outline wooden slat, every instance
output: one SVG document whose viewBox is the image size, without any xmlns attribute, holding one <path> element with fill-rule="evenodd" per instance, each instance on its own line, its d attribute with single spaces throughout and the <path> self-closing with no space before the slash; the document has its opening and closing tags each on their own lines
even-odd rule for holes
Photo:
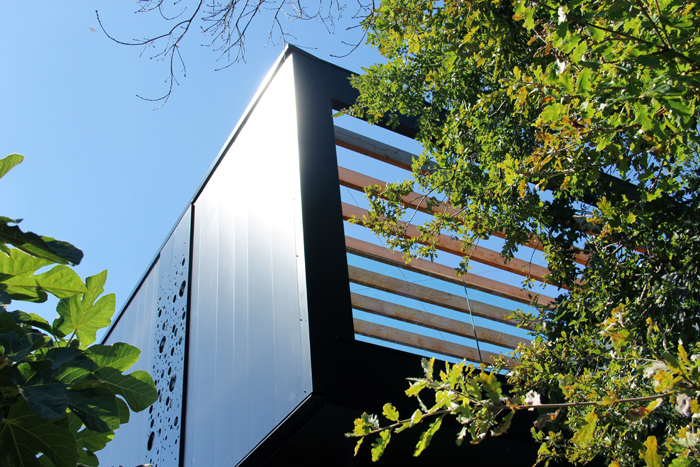
<svg viewBox="0 0 700 467">
<path fill-rule="evenodd" d="M 364 191 L 364 188 L 371 185 L 378 185 L 384 188 L 387 184 L 387 182 L 366 175 L 338 165 L 340 185 L 359 191 Z M 427 196 L 416 192 L 413 192 L 401 198 L 404 202 L 408 206 L 430 214 L 439 212 L 443 212 L 454 216 L 458 214 L 459 210 L 446 204 L 441 202 L 431 210 L 427 206 Z"/>
<path fill-rule="evenodd" d="M 414 333 L 364 321 L 359 319 L 354 319 L 354 329 L 357 334 L 411 347 L 441 354 L 460 359 L 465 359 L 474 362 L 480 363 L 479 353 L 477 349 Z M 481 350 L 481 356 L 484 363 L 492 363 L 494 359 L 500 356 L 492 352 Z M 515 363 L 513 359 L 507 358 L 509 368 L 513 367 Z"/>
<path fill-rule="evenodd" d="M 464 257 L 470 257 L 471 260 L 519 275 L 533 278 L 538 281 L 545 282 L 545 276 L 549 274 L 549 270 L 547 268 L 525 261 L 516 258 L 506 263 L 498 252 L 479 246 L 475 246 L 469 251 L 462 251 L 462 246 L 460 242 L 446 235 L 440 235 L 437 243 L 436 248 L 442 251 Z M 343 218 L 347 220 L 354 217 L 361 221 L 368 211 L 364 209 L 342 202 L 342 210 Z M 419 237 L 420 233 L 417 227 L 412 224 L 404 223 L 405 230 L 404 236 L 409 237 Z"/>
<path fill-rule="evenodd" d="M 529 305 L 533 302 L 533 295 L 527 290 L 470 273 L 463 276 L 458 276 L 453 268 L 434 262 L 420 258 L 415 258 L 408 264 L 403 261 L 401 254 L 390 250 L 381 246 L 346 236 L 346 250 L 350 253 L 370 259 L 431 277 L 467 287 Z M 542 294 L 534 295 L 535 300 L 542 305 L 550 305 L 554 303 L 554 298 Z"/>
<path fill-rule="evenodd" d="M 479 326 L 474 327 L 466 322 L 444 317 L 431 313 L 355 293 L 351 293 L 352 304 L 353 308 L 377 315 L 398 320 L 471 339 L 478 339 L 479 342 L 493 344 L 511 349 L 515 349 L 520 343 L 528 344 L 531 340 Z M 476 338 L 474 332 L 476 328 Z"/>
<path fill-rule="evenodd" d="M 411 166 L 414 158 L 418 156 L 372 139 L 337 126 L 335 126 L 335 136 L 337 145 L 353 151 L 401 168 L 410 171 L 412 170 Z"/>
<path fill-rule="evenodd" d="M 440 201 L 429 209 L 428 205 L 428 196 L 416 192 L 412 192 L 401 198 L 406 206 L 432 215 L 437 213 L 446 214 L 455 217 L 459 214 L 460 210 Z M 340 166 L 338 168 L 340 185 L 362 192 L 365 187 L 372 185 L 378 185 L 386 188 L 387 182 L 351 170 Z M 539 251 L 544 251 L 541 243 L 534 234 L 524 245 Z M 574 261 L 580 264 L 586 265 L 590 255 L 580 252 L 576 254 Z M 504 239 L 506 237 L 504 231 L 496 231 L 492 233 L 495 237 Z"/>
<path fill-rule="evenodd" d="M 475 300 L 468 300 L 462 296 L 452 294 L 370 271 L 348 265 L 349 277 L 351 282 L 416 300 L 468 314 L 473 313 L 473 315 L 515 326 L 519 323 L 515 320 L 506 319 L 512 311 Z"/>
<path fill-rule="evenodd" d="M 364 136 L 336 126 L 335 130 L 336 144 L 340 146 L 407 170 L 412 170 L 412 159 L 418 157 L 410 153 L 406 152 Z M 630 182 L 600 171 L 597 176 L 608 186 L 615 186 L 618 193 L 626 195 L 628 199 L 639 200 L 641 192 L 639 187 Z M 595 206 L 599 198 L 591 193 L 585 193 L 582 202 Z M 557 180 L 552 180 L 547 189 L 554 191 L 559 188 Z M 431 161 L 428 165 L 421 169 L 426 171 L 437 165 Z"/>
</svg>

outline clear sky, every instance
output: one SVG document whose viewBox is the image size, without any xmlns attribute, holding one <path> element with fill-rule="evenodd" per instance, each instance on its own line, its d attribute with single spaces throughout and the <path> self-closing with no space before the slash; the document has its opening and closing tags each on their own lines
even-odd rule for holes
<svg viewBox="0 0 700 467">
<path fill-rule="evenodd" d="M 68 241 L 85 251 L 85 259 L 77 269 L 82 278 L 109 269 L 107 291 L 117 293 L 117 309 L 126 300 L 184 208 L 284 45 L 267 42 L 269 16 L 256 23 L 248 36 L 246 61 L 216 72 L 226 62 L 216 61 L 218 53 L 200 45 L 207 42 L 196 27 L 181 46 L 187 72 L 169 101 L 162 109 L 154 111 L 156 104 L 139 99 L 137 95 L 156 98 L 166 91 L 167 64 L 148 59 L 155 51 L 119 45 L 108 39 L 98 26 L 95 9 L 111 35 L 126 41 L 162 33 L 169 26 L 156 15 L 134 14 L 138 4 L 128 0 L 86 0 L 58 1 L 37 0 L 30 2 L 3 2 L 0 7 L 3 22 L 0 38 L 0 158 L 15 152 L 26 156 L 25 161 L 0 180 L 0 215 L 24 219 L 22 229 Z M 332 35 L 317 21 L 288 23 L 289 30 L 297 37 L 291 41 L 319 57 L 355 71 L 380 59 L 376 51 L 363 46 L 345 59 L 331 57 L 349 52 L 343 41 L 358 41 L 358 31 L 348 32 L 344 29 L 355 22 L 350 8 Z M 30 307 L 20 303 L 22 310 L 39 312 L 51 320 L 55 314 L 53 306 Z"/>
</svg>

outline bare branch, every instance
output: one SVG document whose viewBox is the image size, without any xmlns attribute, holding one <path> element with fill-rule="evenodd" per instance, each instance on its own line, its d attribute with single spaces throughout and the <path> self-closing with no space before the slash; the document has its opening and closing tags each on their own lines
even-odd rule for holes
<svg viewBox="0 0 700 467">
<path fill-rule="evenodd" d="M 216 70 L 223 69 L 245 59 L 247 34 L 262 21 L 268 21 L 267 43 L 284 44 L 296 38 L 287 27 L 289 23 L 298 20 L 306 21 L 313 20 L 321 23 L 328 33 L 335 33 L 336 22 L 343 17 L 347 5 L 338 0 L 317 0 L 317 4 L 304 5 L 302 0 L 224 0 L 179 0 L 169 3 L 164 0 L 144 0 L 137 2 L 137 14 L 158 14 L 166 24 L 172 25 L 162 33 L 149 37 L 129 41 L 121 40 L 108 32 L 96 10 L 99 26 L 108 38 L 121 45 L 143 47 L 142 55 L 147 49 L 154 48 L 156 52 L 149 57 L 169 64 L 169 73 L 166 79 L 167 92 L 159 98 L 141 98 L 148 101 L 165 103 L 171 95 L 175 84 L 179 84 L 176 76 L 186 76 L 185 62 L 181 50 L 181 45 L 195 22 L 199 25 L 201 34 L 207 38 L 203 43 L 220 54 L 216 61 L 224 59 L 228 63 Z M 348 29 L 358 28 L 374 7 L 374 0 L 357 0 L 357 11 L 352 17 L 358 24 Z M 340 41 L 352 48 L 345 57 L 358 48 L 365 38 L 364 34 L 355 44 Z"/>
</svg>

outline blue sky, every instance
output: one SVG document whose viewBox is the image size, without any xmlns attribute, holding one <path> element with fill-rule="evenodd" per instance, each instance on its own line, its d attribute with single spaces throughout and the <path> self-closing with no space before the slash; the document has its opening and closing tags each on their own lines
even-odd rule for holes
<svg viewBox="0 0 700 467">
<path fill-rule="evenodd" d="M 158 97 L 166 90 L 167 66 L 148 58 L 155 52 L 113 43 L 99 30 L 95 9 L 112 36 L 128 40 L 161 33 L 168 26 L 156 15 L 134 14 L 136 3 L 127 0 L 37 1 L 29 2 L 3 2 L 0 9 L 4 24 L 0 32 L 0 156 L 19 152 L 27 159 L 1 180 L 0 215 L 24 219 L 22 229 L 68 241 L 85 251 L 85 259 L 77 269 L 82 278 L 109 269 L 107 291 L 117 293 L 117 309 L 126 300 L 190 198 L 284 45 L 267 42 L 268 18 L 262 18 L 248 35 L 246 61 L 216 72 L 223 65 L 216 52 L 200 45 L 206 41 L 196 28 L 180 46 L 188 69 L 167 105 L 154 112 L 155 105 L 136 96 Z M 363 46 L 345 59 L 333 58 L 350 50 L 341 41 L 358 41 L 358 31 L 347 33 L 344 28 L 354 23 L 350 9 L 331 35 L 318 21 L 288 23 L 297 45 L 308 47 L 309 52 L 354 71 L 382 59 L 375 51 Z M 33 307 L 22 305 L 24 310 L 38 312 L 49 318 L 55 315 L 52 305 Z"/>
</svg>

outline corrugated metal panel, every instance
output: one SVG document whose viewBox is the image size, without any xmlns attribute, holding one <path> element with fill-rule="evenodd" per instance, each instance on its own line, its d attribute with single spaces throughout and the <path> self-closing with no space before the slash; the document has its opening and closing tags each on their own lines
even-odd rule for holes
<svg viewBox="0 0 700 467">
<path fill-rule="evenodd" d="M 191 327 L 184 464 L 199 467 L 237 464 L 311 393 L 307 311 L 302 251 L 298 247 L 302 238 L 297 135 L 291 56 L 280 69 L 195 203 L 195 216 Z"/>
<path fill-rule="evenodd" d="M 128 371 L 145 370 L 152 375 L 159 393 L 159 400 L 147 411 L 131 415 L 130 422 L 119 429 L 114 439 L 105 450 L 98 453 L 102 465 L 136 465 L 149 463 L 155 467 L 175 467 L 179 465 L 181 420 L 182 420 L 188 288 L 191 215 L 187 212 L 161 251 L 159 259 L 144 280 L 128 306 L 105 340 L 106 344 L 125 342 L 141 348 L 140 360 Z"/>
<path fill-rule="evenodd" d="M 158 281 L 159 262 L 157 262 L 145 278 L 127 308 L 123 311 L 119 320 L 113 327 L 104 344 L 111 344 L 125 342 L 138 347 L 142 351 L 138 362 L 127 371 L 144 370 L 152 373 L 151 351 L 153 344 L 153 335 L 157 305 L 157 297 L 156 293 Z M 131 465 L 138 465 L 147 462 L 147 444 L 150 431 L 149 423 L 149 413 L 145 411 L 137 414 L 132 413 L 129 423 L 120 427 L 117 431 L 113 440 L 105 449 L 96 453 L 100 461 L 100 465 L 110 466 Z"/>
</svg>

